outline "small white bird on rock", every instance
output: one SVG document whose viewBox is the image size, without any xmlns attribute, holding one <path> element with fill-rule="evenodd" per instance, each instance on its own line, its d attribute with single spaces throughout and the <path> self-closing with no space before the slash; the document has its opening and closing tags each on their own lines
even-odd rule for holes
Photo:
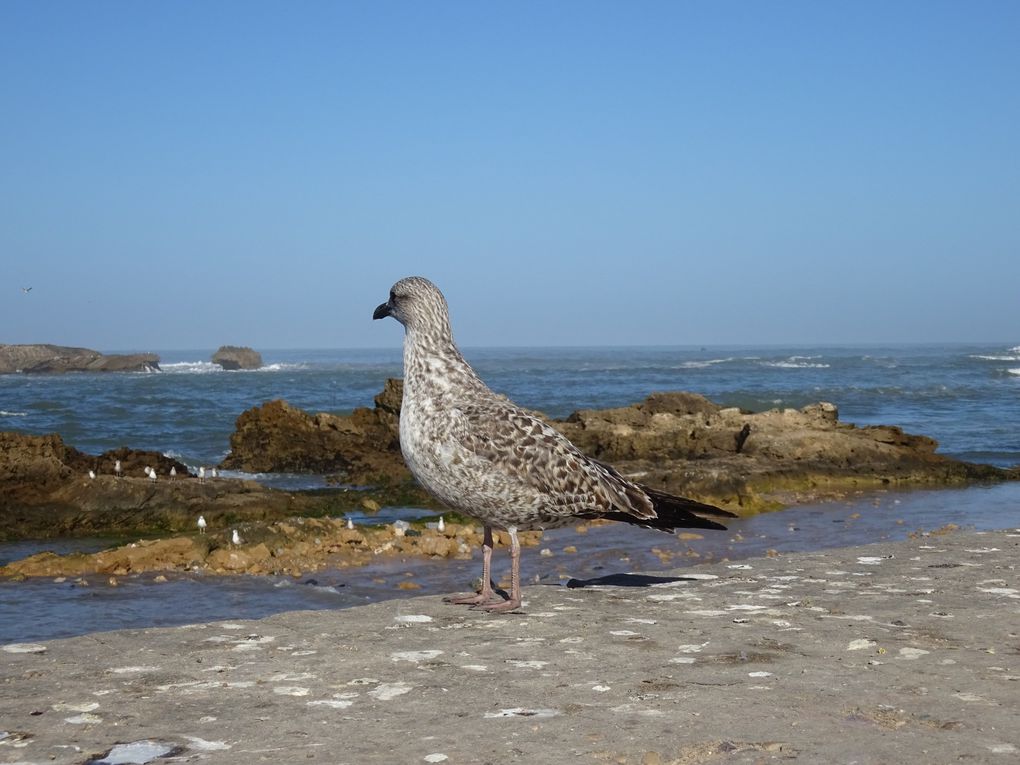
<svg viewBox="0 0 1020 765">
<path fill-rule="evenodd" d="M 236 529 L 232 529 L 232 542 L 234 545 L 238 545 L 242 544 L 242 539 Z"/>
<path fill-rule="evenodd" d="M 120 479 L 122 476 L 122 467 L 121 460 L 117 459 L 114 466 L 114 472 L 117 479 Z"/>
<path fill-rule="evenodd" d="M 446 300 L 437 287 L 425 278 L 411 277 L 398 281 L 391 289 L 388 301 L 375 308 L 373 319 L 393 317 L 404 326 L 404 384 L 399 426 L 401 452 L 412 474 L 432 495 L 457 512 L 475 518 L 484 525 L 481 593 L 450 600 L 504 613 L 521 607 L 519 530 L 553 528 L 596 518 L 620 521 L 669 532 L 682 527 L 725 529 L 722 524 L 701 516 L 734 517 L 732 513 L 692 500 L 675 496 L 629 481 L 611 466 L 585 456 L 569 440 L 538 417 L 489 389 L 465 360 L 454 343 Z M 508 601 L 497 600 L 490 578 L 494 528 L 507 530 L 511 546 L 511 592 Z"/>
<path fill-rule="evenodd" d="M 197 525 L 199 532 L 203 534 L 206 533 L 207 523 L 203 515 L 200 515 L 197 520 Z"/>
<path fill-rule="evenodd" d="M 205 482 L 206 472 L 204 467 L 199 467 L 198 472 L 199 482 L 204 483 Z"/>
<path fill-rule="evenodd" d="M 177 472 L 175 466 L 172 466 L 169 472 L 170 479 L 171 481 L 175 481 L 177 476 Z"/>
<path fill-rule="evenodd" d="M 88 472 L 88 475 L 90 480 L 94 480 L 96 478 L 96 474 L 94 470 L 90 469 Z"/>
</svg>

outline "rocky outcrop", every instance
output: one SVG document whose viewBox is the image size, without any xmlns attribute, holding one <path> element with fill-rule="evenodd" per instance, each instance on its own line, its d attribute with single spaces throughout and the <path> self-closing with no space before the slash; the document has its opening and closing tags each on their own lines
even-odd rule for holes
<svg viewBox="0 0 1020 765">
<path fill-rule="evenodd" d="M 231 543 L 231 527 L 211 525 L 216 530 L 204 535 L 198 533 L 161 539 L 139 541 L 95 553 L 59 555 L 46 551 L 0 567 L 0 577 L 108 575 L 119 576 L 151 571 L 191 571 L 197 569 L 216 574 L 287 574 L 295 576 L 328 566 L 344 568 L 363 565 L 384 556 L 394 557 L 469 558 L 482 544 L 482 528 L 476 524 L 447 523 L 441 532 L 432 524 L 417 523 L 410 529 L 397 531 L 393 525 L 362 526 L 351 529 L 339 518 L 293 518 L 273 523 L 241 525 L 242 544 Z M 541 538 L 541 532 L 521 532 L 519 540 L 523 546 L 535 546 Z M 510 539 L 505 532 L 496 532 L 496 544 L 507 545 Z"/>
<path fill-rule="evenodd" d="M 410 478 L 399 451 L 398 419 L 402 388 L 400 381 L 390 380 L 376 399 L 374 408 L 357 408 L 349 415 L 342 416 L 325 413 L 310 414 L 279 400 L 271 401 L 242 413 L 230 438 L 231 450 L 221 467 L 249 472 L 286 472 L 336 474 L 346 483 L 361 485 L 406 480 Z"/>
<path fill-rule="evenodd" d="M 225 345 L 220 347 L 213 355 L 211 359 L 213 363 L 217 364 L 226 370 L 247 370 L 258 369 L 264 365 L 261 354 L 249 347 L 242 347 Z"/>
<path fill-rule="evenodd" d="M 837 406 L 823 401 L 797 410 L 790 409 L 753 413 L 722 407 L 695 393 L 654 393 L 635 405 L 605 410 L 580 410 L 561 421 L 548 421 L 587 454 L 611 464 L 643 483 L 730 507 L 759 510 L 852 489 L 900 485 L 933 485 L 1016 478 L 1016 472 L 958 461 L 936 453 L 936 440 L 909 434 L 894 426 L 859 427 L 839 422 Z M 398 421 L 402 387 L 399 380 L 389 380 L 374 409 L 358 409 L 348 416 L 307 413 L 276 400 L 241 415 L 226 466 L 258 471 L 339 472 L 354 484 L 405 480 L 409 477 L 399 453 Z"/>
<path fill-rule="evenodd" d="M 289 516 L 337 515 L 358 504 L 436 506 L 413 482 L 400 456 L 398 426 L 402 386 L 399 380 L 389 380 L 371 408 L 358 408 L 349 415 L 309 414 L 278 400 L 241 413 L 224 466 L 252 472 L 336 473 L 345 484 L 373 487 L 370 494 L 348 488 L 291 493 L 268 489 L 255 482 L 220 478 L 201 482 L 188 475 L 185 466 L 158 453 L 119 449 L 93 457 L 64 444 L 59 436 L 0 433 L 0 539 L 77 534 L 192 530 L 200 512 L 214 529 L 240 521 L 272 521 Z M 858 427 L 840 422 L 836 406 L 823 402 L 802 408 L 753 413 L 722 407 L 691 393 L 657 393 L 632 406 L 603 410 L 581 410 L 562 421 L 550 421 L 584 451 L 643 483 L 746 513 L 886 486 L 932 486 L 1020 478 L 1020 471 L 957 461 L 937 453 L 937 441 L 890 426 Z M 142 470 L 148 465 L 157 469 L 157 482 L 148 481 Z M 116 459 L 121 459 L 124 478 L 112 475 Z M 170 467 L 176 468 L 178 481 L 167 480 Z"/>
<path fill-rule="evenodd" d="M 98 456 L 86 454 L 65 444 L 57 434 L 39 436 L 0 431 L 0 539 L 11 539 L 97 533 L 145 532 L 193 529 L 198 514 L 203 512 L 211 525 L 219 519 L 275 519 L 306 510 L 301 498 L 267 489 L 252 481 L 218 479 L 201 482 L 189 473 L 186 465 L 159 453 L 121 448 Z M 143 472 L 148 465 L 158 472 L 154 483 Z M 121 479 L 114 474 L 115 461 L 119 459 L 123 470 Z M 178 473 L 175 481 L 168 478 L 171 467 Z M 88 477 L 90 469 L 96 473 L 95 479 Z"/>
<path fill-rule="evenodd" d="M 0 345 L 0 374 L 16 373 L 115 372 L 144 372 L 159 371 L 159 356 L 149 353 L 119 355 L 115 354 L 107 355 L 91 349 L 42 344 L 44 345 Z"/>
</svg>

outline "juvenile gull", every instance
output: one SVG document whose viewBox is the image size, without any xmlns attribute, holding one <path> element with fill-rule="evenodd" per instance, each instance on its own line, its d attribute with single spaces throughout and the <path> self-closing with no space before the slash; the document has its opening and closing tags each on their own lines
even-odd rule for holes
<svg viewBox="0 0 1020 765">
<path fill-rule="evenodd" d="M 479 594 L 449 599 L 492 611 L 509 612 L 521 606 L 519 530 L 554 528 L 600 517 L 670 532 L 681 527 L 725 529 L 720 523 L 701 516 L 734 517 L 732 513 L 685 498 L 677 497 L 626 480 L 612 467 L 584 455 L 569 440 L 533 414 L 490 390 L 463 358 L 453 340 L 445 297 L 429 280 L 411 276 L 394 284 L 387 302 L 374 309 L 373 320 L 391 316 L 404 325 L 404 385 L 399 427 L 401 449 L 408 467 L 424 488 L 453 510 L 477 519 L 484 525 L 482 586 Z M 507 531 L 511 544 L 511 592 L 508 601 L 497 600 L 490 578 L 494 528 Z"/>
</svg>

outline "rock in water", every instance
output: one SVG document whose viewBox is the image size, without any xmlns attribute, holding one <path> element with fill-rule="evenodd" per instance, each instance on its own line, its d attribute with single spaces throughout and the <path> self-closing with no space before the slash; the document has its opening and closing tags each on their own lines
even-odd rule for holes
<svg viewBox="0 0 1020 765">
<path fill-rule="evenodd" d="M 17 373 L 107 372 L 114 371 L 159 371 L 159 356 L 151 353 L 107 355 L 91 349 L 43 344 L 33 345 L 0 345 L 0 374 Z"/>
<path fill-rule="evenodd" d="M 262 367 L 263 361 L 260 353 L 248 347 L 242 347 L 225 345 L 220 347 L 213 355 L 211 360 L 226 370 L 255 369 Z"/>
</svg>

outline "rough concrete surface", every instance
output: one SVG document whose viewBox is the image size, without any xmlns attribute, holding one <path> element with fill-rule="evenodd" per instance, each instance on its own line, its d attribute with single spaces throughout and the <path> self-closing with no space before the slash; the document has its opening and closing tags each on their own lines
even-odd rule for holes
<svg viewBox="0 0 1020 765">
<path fill-rule="evenodd" d="M 256 621 L 112 632 L 38 644 L 0 646 L 0 763 L 65 763 L 146 761 L 218 763 L 719 763 L 1011 763 L 1020 760 L 1020 592 L 1017 574 L 1020 531 L 924 535 L 904 542 L 701 566 L 655 577 L 609 577 L 610 585 L 526 588 L 524 614 L 497 616 L 445 604 L 436 595 L 332 612 L 291 612 Z"/>
</svg>

